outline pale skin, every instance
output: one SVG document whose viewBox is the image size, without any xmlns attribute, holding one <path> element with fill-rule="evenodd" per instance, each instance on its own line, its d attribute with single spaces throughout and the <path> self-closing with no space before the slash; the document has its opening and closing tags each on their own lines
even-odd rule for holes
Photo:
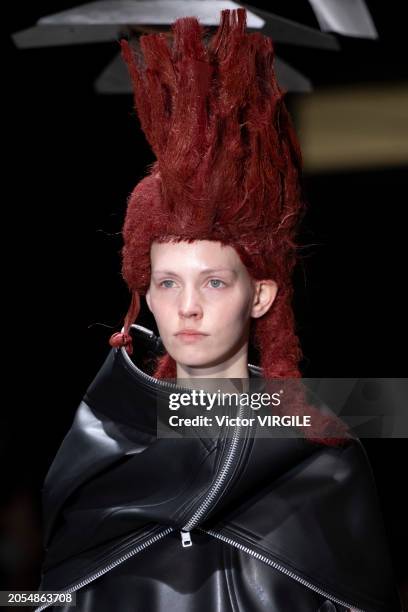
<svg viewBox="0 0 408 612">
<path fill-rule="evenodd" d="M 177 379 L 212 378 L 235 378 L 248 379 L 248 350 L 250 319 L 262 317 L 271 307 L 278 291 L 277 283 L 271 279 L 253 280 L 234 248 L 215 241 L 199 240 L 194 242 L 162 243 L 153 242 L 151 246 L 151 280 L 146 296 L 147 305 L 155 318 L 160 336 L 167 351 L 177 364 Z M 190 340 L 175 334 L 186 327 L 207 334 Z"/>
</svg>

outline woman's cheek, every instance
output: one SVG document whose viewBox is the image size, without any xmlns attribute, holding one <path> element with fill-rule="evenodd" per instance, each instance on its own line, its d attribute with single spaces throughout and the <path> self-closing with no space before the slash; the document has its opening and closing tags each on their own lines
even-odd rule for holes
<svg viewBox="0 0 408 612">
<path fill-rule="evenodd" d="M 152 295 L 151 303 L 153 312 L 158 314 L 167 313 L 173 308 L 175 303 L 175 299 L 174 294 L 172 296 L 168 293 L 164 293 L 156 294 L 156 293 Z"/>
</svg>

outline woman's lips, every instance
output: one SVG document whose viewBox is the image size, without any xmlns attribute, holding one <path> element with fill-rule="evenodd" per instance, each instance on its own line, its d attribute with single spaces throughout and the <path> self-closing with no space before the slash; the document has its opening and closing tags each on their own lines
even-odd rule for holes
<svg viewBox="0 0 408 612">
<path fill-rule="evenodd" d="M 198 341 L 206 337 L 208 335 L 197 332 L 181 332 L 175 335 L 178 338 L 184 342 L 193 342 Z"/>
</svg>

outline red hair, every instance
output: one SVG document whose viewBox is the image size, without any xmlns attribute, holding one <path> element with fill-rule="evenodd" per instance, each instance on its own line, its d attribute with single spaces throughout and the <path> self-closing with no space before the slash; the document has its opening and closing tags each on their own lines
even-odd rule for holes
<svg viewBox="0 0 408 612">
<path fill-rule="evenodd" d="M 292 274 L 297 258 L 296 233 L 305 208 L 302 186 L 302 156 L 293 125 L 284 102 L 285 92 L 278 85 L 273 65 L 274 51 L 272 40 L 258 32 L 246 33 L 246 9 L 240 8 L 235 10 L 222 10 L 218 29 L 206 45 L 203 38 L 207 33 L 194 16 L 177 19 L 172 26 L 173 41 L 170 47 L 164 33 L 141 35 L 140 46 L 133 46 L 121 39 L 122 56 L 128 66 L 134 90 L 134 101 L 143 131 L 157 159 L 150 167 L 149 174 L 138 183 L 130 195 L 123 229 L 122 274 L 132 294 L 132 302 L 126 317 L 123 334 L 116 334 L 110 339 L 113 346 L 125 345 L 128 352 L 133 352 L 129 329 L 140 309 L 139 296 L 146 294 L 150 281 L 150 249 L 152 242 L 210 240 L 234 247 L 253 279 L 275 279 L 279 291 L 267 314 L 253 321 L 251 338 L 260 355 L 260 364 L 265 378 L 300 378 L 299 363 L 302 355 L 292 308 Z M 157 361 L 154 376 L 158 378 L 176 378 L 176 362 L 168 353 Z"/>
</svg>

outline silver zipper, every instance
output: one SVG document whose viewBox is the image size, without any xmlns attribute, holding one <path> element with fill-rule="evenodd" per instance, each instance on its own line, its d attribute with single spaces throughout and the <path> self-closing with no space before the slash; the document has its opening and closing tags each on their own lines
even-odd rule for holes
<svg viewBox="0 0 408 612">
<path fill-rule="evenodd" d="M 240 543 L 211 529 L 205 529 L 198 527 L 199 530 L 241 550 L 254 557 L 275 568 L 316 592 L 336 603 L 340 604 L 353 610 L 353 612 L 368 612 L 340 599 L 312 584 L 276 562 Z M 168 527 L 137 546 L 103 568 L 81 580 L 81 581 L 70 587 L 65 589 L 57 590 L 62 593 L 72 593 L 95 580 L 112 569 L 165 536 L 174 531 L 174 527 Z M 49 603 L 35 608 L 34 612 L 40 612 L 53 604 Z M 182 531 L 186 542 L 190 542 L 187 546 L 191 546 L 190 533 Z"/>
<path fill-rule="evenodd" d="M 245 406 L 241 404 L 238 414 L 238 423 L 235 427 L 227 457 L 222 468 L 219 472 L 215 481 L 201 504 L 196 510 L 190 519 L 184 526 L 180 532 L 181 533 L 182 545 L 184 547 L 192 545 L 191 536 L 190 534 L 187 538 L 186 533 L 190 532 L 199 522 L 204 514 L 205 514 L 224 483 L 227 476 L 231 469 L 238 448 L 239 432 L 242 427 L 240 423 Z"/>
<path fill-rule="evenodd" d="M 173 527 L 167 527 L 123 555 L 96 572 L 84 578 L 76 584 L 66 589 L 57 590 L 58 592 L 65 593 L 71 593 L 76 591 L 98 578 L 120 564 L 147 547 L 170 533 L 175 530 Z M 53 604 L 49 603 L 35 608 L 34 612 L 39 612 Z"/>
<path fill-rule="evenodd" d="M 329 599 L 334 602 L 349 608 L 354 612 L 368 612 L 354 605 L 339 599 L 331 594 L 317 587 L 311 583 L 275 561 L 253 550 L 247 546 L 240 543 L 230 537 L 223 535 L 216 531 L 209 529 L 203 529 L 202 527 L 198 527 L 199 530 L 208 534 L 247 553 L 280 571 L 312 590 Z"/>
</svg>

